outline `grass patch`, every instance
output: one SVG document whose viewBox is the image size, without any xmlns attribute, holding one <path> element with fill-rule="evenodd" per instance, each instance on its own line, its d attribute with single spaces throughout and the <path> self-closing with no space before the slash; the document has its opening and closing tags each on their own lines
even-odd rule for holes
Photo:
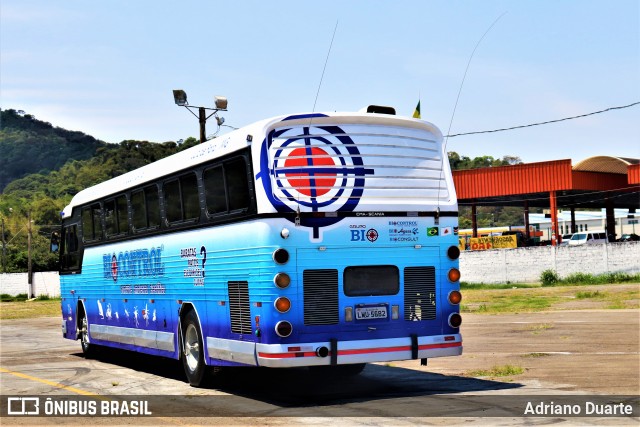
<svg viewBox="0 0 640 427">
<path fill-rule="evenodd" d="M 581 273 L 575 273 L 570 275 L 563 279 L 559 278 L 553 270 L 546 270 L 541 273 L 540 280 L 542 286 L 560 286 L 583 285 L 621 284 L 624 283 L 635 283 L 640 282 L 640 274 L 614 273 L 608 273 L 596 275 Z"/>
<path fill-rule="evenodd" d="M 530 353 L 522 355 L 522 357 L 527 358 L 538 358 L 550 356 L 550 354 L 548 353 Z"/>
<path fill-rule="evenodd" d="M 514 283 L 515 284 L 493 284 L 475 283 L 461 282 L 460 286 L 461 290 L 466 290 L 489 289 L 508 289 L 531 288 L 538 288 L 541 286 L 538 284 Z"/>
<path fill-rule="evenodd" d="M 18 300 L 11 302 L 4 302 L 0 303 L 0 320 L 11 319 L 20 319 L 29 318 L 61 316 L 61 307 L 59 299 L 51 299 L 49 300 L 34 301 Z"/>
<path fill-rule="evenodd" d="M 526 330 L 530 331 L 534 334 L 539 334 L 549 329 L 555 328 L 553 324 L 534 324 L 536 325 L 531 325 L 526 328 Z"/>
<path fill-rule="evenodd" d="M 597 290 L 595 291 L 580 291 L 576 293 L 576 298 L 579 299 L 605 298 L 605 294 L 600 292 L 601 291 Z"/>
<path fill-rule="evenodd" d="M 501 313 L 524 312 L 531 312 L 547 310 L 559 298 L 531 293 L 515 292 L 518 290 L 494 290 L 490 291 L 464 292 L 463 299 L 468 302 L 462 306 L 462 312 L 472 312 L 492 314 Z"/>
<path fill-rule="evenodd" d="M 525 369 L 519 366 L 509 365 L 503 365 L 501 366 L 495 366 L 488 370 L 474 370 L 466 372 L 465 376 L 478 377 L 503 377 L 519 375 L 524 373 Z"/>
</svg>

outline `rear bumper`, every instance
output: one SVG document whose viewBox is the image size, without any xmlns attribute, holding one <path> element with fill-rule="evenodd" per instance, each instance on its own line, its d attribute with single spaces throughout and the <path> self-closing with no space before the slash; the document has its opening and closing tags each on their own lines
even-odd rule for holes
<svg viewBox="0 0 640 427">
<path fill-rule="evenodd" d="M 414 351 L 411 337 L 373 340 L 347 341 L 337 341 L 337 364 L 348 364 L 393 361 L 462 355 L 462 339 L 459 334 L 449 335 L 422 337 L 417 337 L 417 357 L 414 357 Z M 293 367 L 330 365 L 333 356 L 329 350 L 327 357 L 318 356 L 320 348 L 331 349 L 331 343 L 327 342 L 288 344 L 284 345 L 276 344 L 256 344 L 256 357 L 258 366 L 273 367 Z"/>
</svg>

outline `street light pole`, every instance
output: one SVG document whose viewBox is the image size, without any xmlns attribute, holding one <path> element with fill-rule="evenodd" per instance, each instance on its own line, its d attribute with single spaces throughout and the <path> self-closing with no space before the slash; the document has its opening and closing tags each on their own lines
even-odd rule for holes
<svg viewBox="0 0 640 427">
<path fill-rule="evenodd" d="M 199 114 L 200 136 L 200 143 L 204 143 L 206 140 L 206 120 L 207 120 L 205 108 L 203 107 L 199 107 Z"/>
<path fill-rule="evenodd" d="M 33 286 L 32 273 L 32 235 L 31 214 L 31 210 L 28 213 L 28 274 L 29 296 L 31 298 L 35 298 Z"/>
<path fill-rule="evenodd" d="M 1 223 L 1 229 L 2 235 L 1 233 L 2 239 L 2 265 L 3 273 L 6 273 L 6 246 L 5 233 L 4 222 L 4 218 L 2 218 Z"/>
<path fill-rule="evenodd" d="M 226 97 L 218 96 L 215 97 L 215 108 L 211 108 L 190 106 L 187 101 L 187 96 L 185 90 L 173 90 L 174 100 L 176 105 L 184 107 L 188 109 L 190 113 L 191 113 L 198 118 L 200 131 L 200 143 L 203 143 L 207 140 L 206 135 L 206 120 L 212 116 L 215 116 L 219 127 L 224 123 L 224 118 L 217 116 L 218 111 L 227 111 L 228 102 Z M 206 111 L 207 110 L 213 111 L 208 117 Z M 198 116 L 192 110 L 198 109 Z"/>
</svg>

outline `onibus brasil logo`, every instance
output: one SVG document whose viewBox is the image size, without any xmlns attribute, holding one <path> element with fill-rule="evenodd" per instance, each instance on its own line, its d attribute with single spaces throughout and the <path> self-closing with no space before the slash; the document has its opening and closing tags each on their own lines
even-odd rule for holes
<svg viewBox="0 0 640 427">
<path fill-rule="evenodd" d="M 320 212 L 323 208 L 331 207 L 330 211 L 353 212 L 357 206 L 365 188 L 365 176 L 375 174 L 373 169 L 365 168 L 359 151 L 354 141 L 338 126 L 305 126 L 299 127 L 280 128 L 272 131 L 263 142 L 261 150 L 261 169 L 255 180 L 261 179 L 268 198 L 277 211 L 283 213 L 293 213 L 303 211 Z M 341 216 L 328 216 L 315 217 L 313 215 L 300 217 L 300 225 L 312 229 L 314 241 L 320 238 L 320 228 L 335 224 L 341 220 Z M 325 117 L 322 113 L 304 116 L 291 116 L 282 121 L 302 118 Z"/>
</svg>

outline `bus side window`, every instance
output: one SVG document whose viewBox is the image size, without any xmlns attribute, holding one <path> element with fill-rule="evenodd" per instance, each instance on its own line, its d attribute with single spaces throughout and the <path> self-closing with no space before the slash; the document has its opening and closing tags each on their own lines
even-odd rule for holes
<svg viewBox="0 0 640 427">
<path fill-rule="evenodd" d="M 102 212 L 100 204 L 95 204 L 82 209 L 82 223 L 83 241 L 97 241 L 102 240 Z"/>
<path fill-rule="evenodd" d="M 157 187 L 155 185 L 151 185 L 139 190 L 132 192 L 131 196 L 132 216 L 132 224 L 134 232 L 149 229 L 156 229 L 160 224 L 160 213 L 158 191 Z"/>
<path fill-rule="evenodd" d="M 164 189 L 166 216 L 167 220 L 170 224 L 176 222 L 196 220 L 200 215 L 200 209 L 198 193 L 197 180 L 195 173 L 190 173 L 173 180 L 165 182 Z"/>
<path fill-rule="evenodd" d="M 128 234 L 128 220 L 127 203 L 126 196 L 122 195 L 114 199 L 109 200 L 105 202 L 105 231 L 107 237 L 111 237 Z"/>
<path fill-rule="evenodd" d="M 141 190 L 132 192 L 131 196 L 132 216 L 132 223 L 134 231 L 144 229 L 148 227 L 147 214 L 145 195 L 144 190 Z"/>
<path fill-rule="evenodd" d="M 229 211 L 242 210 L 248 209 L 250 201 L 249 188 L 247 174 L 247 167 L 244 158 L 238 158 L 224 163 L 225 177 L 229 202 Z"/>
<path fill-rule="evenodd" d="M 80 259 L 78 251 L 79 245 L 77 231 L 77 224 L 72 225 L 63 227 L 62 233 L 63 233 L 61 242 L 62 246 L 61 255 L 61 271 L 70 271 L 80 269 Z"/>
<path fill-rule="evenodd" d="M 227 212 L 227 206 L 226 193 L 222 166 L 215 166 L 204 171 L 203 179 L 205 191 L 207 214 L 212 215 L 219 214 Z"/>
</svg>

